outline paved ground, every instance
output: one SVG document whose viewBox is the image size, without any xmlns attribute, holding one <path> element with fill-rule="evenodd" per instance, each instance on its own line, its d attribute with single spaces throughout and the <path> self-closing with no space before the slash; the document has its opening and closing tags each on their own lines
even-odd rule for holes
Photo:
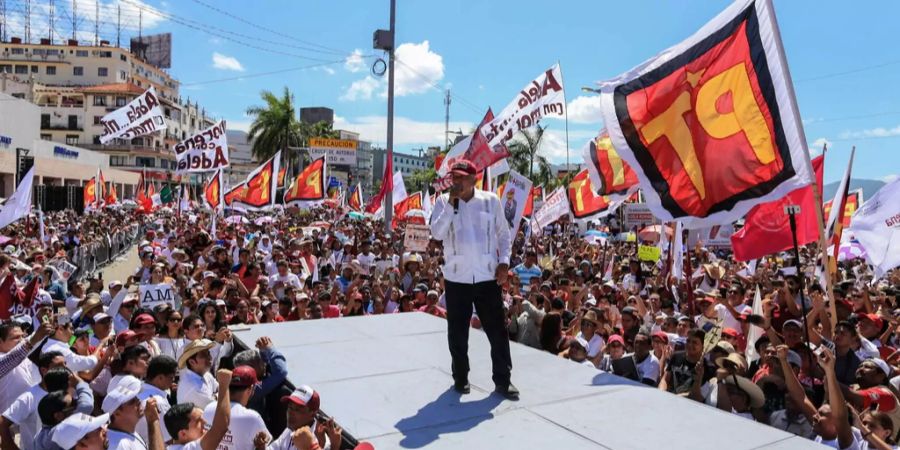
<svg viewBox="0 0 900 450">
<path fill-rule="evenodd" d="M 140 263 L 136 245 L 131 247 L 114 261 L 113 263 L 98 270 L 98 272 L 103 272 L 103 280 L 107 283 L 117 280 L 124 283 L 128 277 L 134 274 Z"/>
</svg>

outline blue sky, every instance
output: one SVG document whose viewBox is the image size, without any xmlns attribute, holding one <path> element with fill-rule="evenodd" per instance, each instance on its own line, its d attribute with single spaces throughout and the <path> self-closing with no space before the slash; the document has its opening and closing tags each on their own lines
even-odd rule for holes
<svg viewBox="0 0 900 450">
<path fill-rule="evenodd" d="M 451 129 L 468 132 L 489 105 L 499 112 L 523 85 L 557 61 L 561 63 L 569 105 L 569 144 L 571 161 L 580 161 L 580 147 L 602 126 L 595 103 L 579 89 L 625 71 L 658 52 L 686 38 L 728 5 L 727 1 L 530 1 L 398 0 L 397 37 L 399 58 L 395 132 L 398 152 L 444 142 L 443 88 L 452 88 Z M 372 55 L 383 56 L 370 48 L 374 29 L 388 27 L 388 0 L 287 1 L 145 0 L 149 4 L 172 16 L 161 18 L 145 15 L 145 33 L 169 31 L 173 33 L 173 74 L 184 83 L 182 94 L 197 100 L 216 116 L 228 119 L 231 128 L 246 128 L 250 119 L 242 112 L 258 102 L 260 89 L 279 91 L 286 85 L 294 92 L 298 106 L 328 106 L 334 108 L 338 127 L 362 132 L 361 138 L 383 144 L 386 101 L 383 96 L 385 79 L 371 75 Z M 776 9 L 808 139 L 818 152 L 822 142 L 829 142 L 825 182 L 838 180 L 845 168 L 851 146 L 857 145 L 854 178 L 889 179 L 900 173 L 900 88 L 900 53 L 896 45 L 895 17 L 900 17 L 900 3 L 887 1 L 861 3 L 775 0 Z M 564 122 L 547 120 L 549 134 L 543 152 L 556 162 L 565 162 Z M 325 65 L 264 76 L 255 74 L 321 63 Z M 111 0 L 131 9 L 136 0 Z M 208 81 L 235 77 L 247 77 L 213 84 Z M 205 3 L 236 16 L 230 17 L 207 7 Z"/>
</svg>

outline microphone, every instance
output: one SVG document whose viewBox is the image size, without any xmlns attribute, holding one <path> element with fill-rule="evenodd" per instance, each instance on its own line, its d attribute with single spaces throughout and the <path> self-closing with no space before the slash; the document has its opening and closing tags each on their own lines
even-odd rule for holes
<svg viewBox="0 0 900 450">
<path fill-rule="evenodd" d="M 457 198 L 456 196 L 452 201 L 452 205 L 454 210 L 454 214 L 458 214 L 459 200 L 458 196 Z"/>
</svg>

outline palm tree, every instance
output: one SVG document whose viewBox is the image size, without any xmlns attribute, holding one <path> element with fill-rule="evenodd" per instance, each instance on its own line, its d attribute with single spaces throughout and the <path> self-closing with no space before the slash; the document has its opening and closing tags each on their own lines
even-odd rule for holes
<svg viewBox="0 0 900 450">
<path fill-rule="evenodd" d="M 333 130 L 333 125 L 326 121 L 321 121 L 312 124 L 302 123 L 300 127 L 304 146 L 308 146 L 308 142 L 309 138 L 327 138 L 336 139 L 340 137 L 339 132 Z"/>
<path fill-rule="evenodd" d="M 258 161 L 264 161 L 276 154 L 279 150 L 283 151 L 283 157 L 289 157 L 288 147 L 301 145 L 302 137 L 302 132 L 293 103 L 294 96 L 285 86 L 282 96 L 278 97 L 270 91 L 264 90 L 260 94 L 265 104 L 264 106 L 253 106 L 246 109 L 246 114 L 254 119 L 248 132 L 248 138 L 252 143 L 251 152 Z"/>
<path fill-rule="evenodd" d="M 509 142 L 508 148 L 510 152 L 509 162 L 512 168 L 518 172 L 526 175 L 535 185 L 546 184 L 552 180 L 552 173 L 549 161 L 542 155 L 538 153 L 541 145 L 545 127 L 538 126 L 530 129 L 522 130 L 514 139 Z"/>
</svg>

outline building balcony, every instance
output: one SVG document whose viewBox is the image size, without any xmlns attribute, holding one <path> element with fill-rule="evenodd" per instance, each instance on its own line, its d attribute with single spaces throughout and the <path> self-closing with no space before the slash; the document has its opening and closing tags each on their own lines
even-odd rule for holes
<svg viewBox="0 0 900 450">
<path fill-rule="evenodd" d="M 105 153 L 114 152 L 135 152 L 161 154 L 168 154 L 172 151 L 162 147 L 158 147 L 142 145 L 128 144 L 120 144 L 112 143 L 105 145 L 91 143 L 93 144 L 80 144 L 79 147 L 91 150 L 100 151 Z"/>
</svg>

